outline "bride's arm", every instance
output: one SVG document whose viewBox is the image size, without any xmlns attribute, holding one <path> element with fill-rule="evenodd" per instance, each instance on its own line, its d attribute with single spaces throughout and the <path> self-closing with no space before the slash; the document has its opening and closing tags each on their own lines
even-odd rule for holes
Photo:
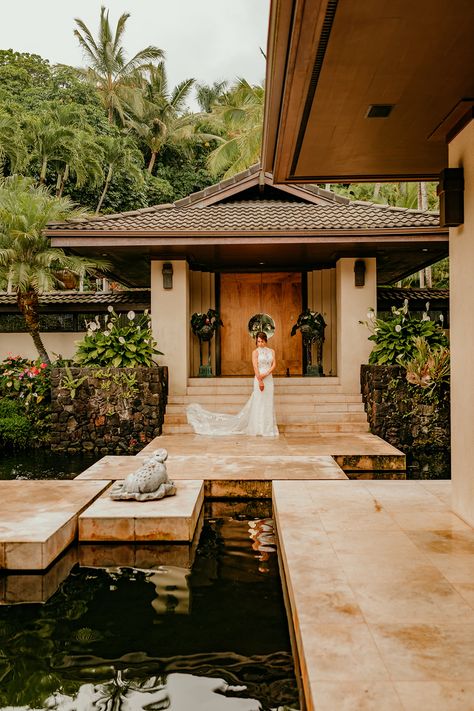
<svg viewBox="0 0 474 711">
<path fill-rule="evenodd" d="M 264 391 L 263 377 L 260 373 L 259 371 L 258 364 L 258 352 L 256 348 L 252 353 L 252 362 L 254 370 L 255 376 L 259 384 L 259 387 L 260 391 Z"/>
</svg>

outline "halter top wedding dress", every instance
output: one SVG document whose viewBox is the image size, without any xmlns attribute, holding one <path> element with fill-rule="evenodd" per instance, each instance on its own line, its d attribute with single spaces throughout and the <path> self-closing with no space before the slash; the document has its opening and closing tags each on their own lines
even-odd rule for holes
<svg viewBox="0 0 474 711">
<path fill-rule="evenodd" d="M 249 399 L 240 412 L 234 415 L 214 412 L 205 409 L 197 403 L 190 404 L 187 409 L 187 420 L 197 434 L 215 436 L 232 435 L 259 435 L 267 437 L 275 437 L 279 435 L 274 410 L 274 385 L 271 373 L 263 380 L 264 390 L 260 392 L 258 379 L 254 377 L 253 391 Z M 269 371 L 273 358 L 272 350 L 266 347 L 257 348 L 258 354 L 258 370 L 263 375 Z"/>
</svg>

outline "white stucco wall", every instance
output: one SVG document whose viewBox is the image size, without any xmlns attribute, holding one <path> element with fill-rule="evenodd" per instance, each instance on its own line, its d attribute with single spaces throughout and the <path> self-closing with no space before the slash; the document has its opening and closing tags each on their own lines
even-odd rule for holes
<svg viewBox="0 0 474 711">
<path fill-rule="evenodd" d="M 449 147 L 449 167 L 463 167 L 465 184 L 464 201 L 464 224 L 457 228 L 450 228 L 450 330 L 451 352 L 451 413 L 453 510 L 474 527 L 474 325 L 474 290 L 473 286 L 474 270 L 474 119 L 454 138 Z"/>
<path fill-rule="evenodd" d="M 189 309 L 189 270 L 187 262 L 183 261 L 164 260 L 173 264 L 173 288 L 168 290 L 163 288 L 163 281 L 162 270 L 164 261 L 159 260 L 151 262 L 151 311 L 153 335 L 157 342 L 158 348 L 165 355 L 157 357 L 159 364 L 169 366 L 169 394 L 185 394 L 189 372 L 189 350 L 190 346 Z"/>
<path fill-rule="evenodd" d="M 55 354 L 68 358 L 72 358 L 76 351 L 76 342 L 83 339 L 85 332 L 50 332 L 40 334 L 46 349 L 52 359 Z M 33 343 L 31 336 L 27 333 L 0 333 L 0 361 L 9 355 L 20 355 L 26 358 L 36 359 L 38 355 Z"/>
<path fill-rule="evenodd" d="M 376 281 L 376 258 L 363 258 L 366 267 L 365 278 L 365 284 L 362 288 L 354 286 L 354 270 L 355 258 L 344 258 L 337 261 L 336 268 L 337 333 L 337 373 L 345 393 L 360 393 L 360 364 L 367 363 L 373 344 L 368 339 L 370 333 L 365 325 L 359 323 L 359 321 L 367 321 L 367 313 L 370 308 L 376 310 L 377 304 Z"/>
</svg>

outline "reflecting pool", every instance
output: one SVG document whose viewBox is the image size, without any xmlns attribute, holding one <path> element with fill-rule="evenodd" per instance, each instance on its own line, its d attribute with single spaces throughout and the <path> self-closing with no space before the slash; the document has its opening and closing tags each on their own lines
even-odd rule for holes
<svg viewBox="0 0 474 711">
<path fill-rule="evenodd" d="M 62 711 L 164 709 L 175 711 L 265 711 L 301 708 L 279 575 L 273 524 L 268 511 L 259 511 L 259 518 L 237 513 L 238 503 L 220 505 L 216 501 L 205 520 L 192 567 L 173 564 L 144 568 L 120 565 L 76 566 L 45 604 L 0 605 L 0 709 L 57 709 Z M 91 553 L 104 559 L 108 554 L 100 550 Z"/>
<path fill-rule="evenodd" d="M 42 448 L 18 452 L 2 452 L 0 459 L 0 479 L 72 479 L 89 467 L 104 455 L 98 454 L 72 454 L 56 453 Z"/>
</svg>

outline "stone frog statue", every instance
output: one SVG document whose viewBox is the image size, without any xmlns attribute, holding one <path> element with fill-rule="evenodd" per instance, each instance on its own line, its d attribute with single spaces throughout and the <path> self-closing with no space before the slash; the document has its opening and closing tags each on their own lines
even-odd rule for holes
<svg viewBox="0 0 474 711">
<path fill-rule="evenodd" d="M 174 482 L 169 480 L 165 462 L 168 456 L 167 449 L 159 449 L 150 456 L 140 468 L 126 477 L 124 481 L 116 482 L 110 492 L 110 498 L 116 500 L 133 499 L 139 501 L 155 500 L 176 494 L 176 488 Z"/>
</svg>

